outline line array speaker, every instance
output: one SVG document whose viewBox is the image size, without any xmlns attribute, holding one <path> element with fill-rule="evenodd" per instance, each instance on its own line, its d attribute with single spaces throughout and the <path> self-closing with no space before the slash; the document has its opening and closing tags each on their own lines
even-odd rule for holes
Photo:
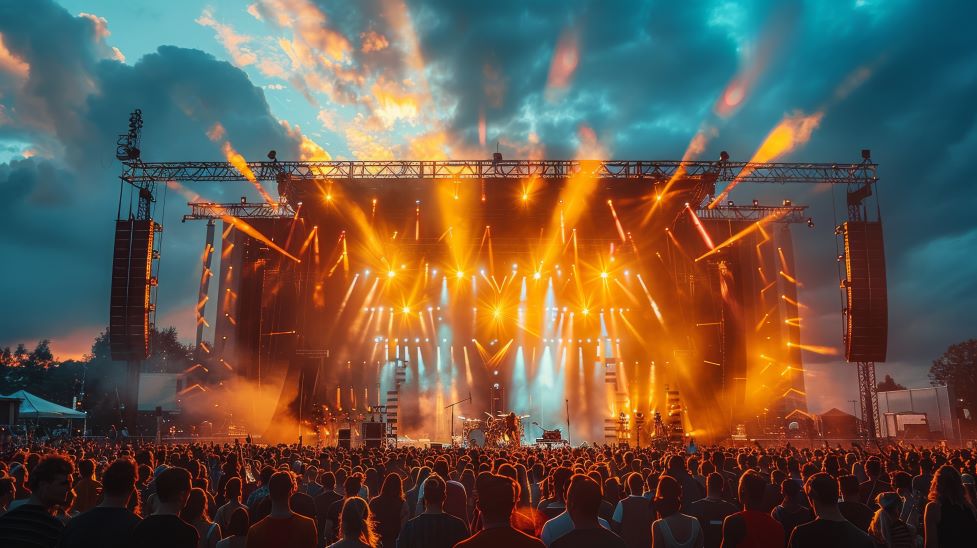
<svg viewBox="0 0 977 548">
<path fill-rule="evenodd" d="M 149 315 L 152 310 L 150 299 L 151 286 L 156 282 L 151 275 L 155 223 L 151 220 L 130 220 L 117 220 L 116 227 L 112 274 L 110 305 L 109 340 L 112 360 L 126 361 L 146 359 L 149 354 Z"/>
<path fill-rule="evenodd" d="M 843 226 L 845 249 L 846 279 L 843 283 L 846 291 L 847 307 L 847 318 L 845 335 L 846 355 L 847 362 L 884 362 L 886 358 L 888 317 L 887 310 L 887 291 L 883 237 L 881 221 L 847 221 Z"/>
</svg>

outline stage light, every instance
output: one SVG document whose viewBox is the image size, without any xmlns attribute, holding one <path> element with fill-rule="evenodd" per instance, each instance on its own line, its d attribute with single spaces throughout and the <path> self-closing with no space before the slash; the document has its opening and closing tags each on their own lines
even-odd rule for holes
<svg viewBox="0 0 977 548">
<path fill-rule="evenodd" d="M 525 191 L 522 195 L 522 200 L 524 201 L 528 201 L 529 197 L 528 193 L 525 193 Z"/>
<path fill-rule="evenodd" d="M 437 269 L 433 269 L 431 270 L 432 274 L 433 275 L 437 275 Z"/>
<path fill-rule="evenodd" d="M 584 316 L 588 316 L 589 314 L 589 309 L 585 308 L 581 311 Z"/>
<path fill-rule="evenodd" d="M 624 273 L 625 276 L 629 276 L 630 274 L 629 270 L 625 270 Z"/>
<path fill-rule="evenodd" d="M 364 275 L 365 277 L 370 275 L 370 271 L 371 270 L 367 269 L 365 270 L 364 271 Z"/>
<path fill-rule="evenodd" d="M 396 272 L 393 270 L 389 270 L 387 274 L 388 279 L 389 278 L 393 278 L 396 276 Z"/>
<path fill-rule="evenodd" d="M 606 279 L 608 278 L 608 274 L 606 271 L 602 271 L 604 272 L 601 272 L 600 276 L 602 279 Z"/>
<path fill-rule="evenodd" d="M 732 200 L 728 200 L 730 201 L 727 201 L 727 206 L 730 207 L 734 207 L 735 205 L 735 204 Z"/>
<path fill-rule="evenodd" d="M 789 200 L 785 199 L 784 201 L 783 199 L 783 206 L 786 207 L 791 207 L 792 205 L 792 204 L 791 200 Z"/>
<path fill-rule="evenodd" d="M 460 270 L 456 272 L 456 277 L 457 279 L 461 279 L 464 278 L 464 272 Z"/>
<path fill-rule="evenodd" d="M 757 199 L 753 199 L 752 202 L 753 207 L 759 207 L 759 202 Z"/>
<path fill-rule="evenodd" d="M 512 266 L 513 271 L 514 270 L 517 270 L 518 266 L 515 262 Z"/>
<path fill-rule="evenodd" d="M 809 217 L 807 220 L 807 226 L 812 229 L 815 228 L 815 224 L 813 220 L 813 218 Z"/>
<path fill-rule="evenodd" d="M 420 341 L 420 339 L 419 338 L 415 338 L 415 343 L 419 343 Z"/>
<path fill-rule="evenodd" d="M 493 316 L 497 319 L 501 317 L 501 309 L 497 308 L 496 307 L 493 311 Z"/>
<path fill-rule="evenodd" d="M 429 312 L 433 311 L 433 307 L 429 306 L 428 305 L 427 309 Z"/>
<path fill-rule="evenodd" d="M 659 193 L 656 197 L 656 201 L 660 202 L 661 200 L 662 202 L 662 197 Z"/>
<path fill-rule="evenodd" d="M 327 194 L 326 196 L 326 200 L 327 202 L 331 202 L 333 198 L 331 194 Z"/>
<path fill-rule="evenodd" d="M 405 314 L 409 314 L 410 312 L 410 308 L 406 306 L 402 308 L 402 312 Z"/>
<path fill-rule="evenodd" d="M 533 275 L 533 279 L 538 280 L 541 278 L 541 274 L 539 271 L 535 271 Z"/>
</svg>

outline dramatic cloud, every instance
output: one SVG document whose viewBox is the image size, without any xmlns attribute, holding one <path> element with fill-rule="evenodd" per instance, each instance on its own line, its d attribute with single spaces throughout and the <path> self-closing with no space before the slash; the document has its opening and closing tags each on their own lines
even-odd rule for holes
<svg viewBox="0 0 977 548">
<path fill-rule="evenodd" d="M 952 9 L 915 2 L 850 2 L 846 4 L 772 0 L 651 3 L 646 2 L 391 0 L 367 2 L 328 0 L 258 0 L 234 14 L 195 7 L 185 18 L 213 29 L 215 45 L 236 67 L 197 51 L 165 46 L 127 66 L 108 44 L 113 14 L 73 16 L 50 1 L 0 4 L 0 148 L 7 156 L 33 154 L 0 167 L 1 252 L 25 267 L 4 270 L 3 308 L 44 311 L 0 318 L 1 344 L 105 322 L 111 225 L 118 199 L 112 147 L 131 108 L 142 107 L 148 124 L 143 150 L 158 159 L 222 159 L 221 142 L 228 141 L 244 158 L 261 157 L 269 148 L 294 158 L 489 157 L 497 142 L 506 157 L 567 158 L 582 149 L 618 158 L 715 158 L 724 149 L 737 161 L 774 154 L 778 161 L 859 161 L 859 149 L 870 148 L 880 165 L 879 197 L 885 222 L 890 294 L 890 363 L 884 367 L 906 385 L 925 382 L 926 365 L 949 344 L 975 335 L 977 295 L 973 290 L 976 194 L 969 191 L 973 151 L 977 150 L 977 41 L 970 29 L 977 5 L 961 4 Z M 730 199 L 811 203 L 816 229 L 796 228 L 801 300 L 811 308 L 803 320 L 805 345 L 841 347 L 833 224 L 844 210 L 843 189 L 740 185 L 730 191 Z M 182 210 L 170 194 L 162 288 L 174 311 L 191 303 L 201 231 L 173 221 Z M 847 379 L 836 356 L 805 355 L 812 374 Z M 192 190 L 219 200 L 224 188 L 197 186 Z M 218 122 L 225 131 L 215 143 L 206 135 Z M 248 74 L 273 95 L 273 110 Z M 841 406 L 852 382 L 838 382 Z M 248 190 L 237 184 L 227 195 Z"/>
<path fill-rule="evenodd" d="M 3 37 L 5 66 L 14 66 L 16 79 L 4 81 L 0 103 L 7 118 L 0 128 L 0 138 L 28 142 L 45 156 L 0 163 L 0 253 L 5 259 L 0 321 L 1 345 L 45 337 L 57 338 L 82 329 L 95 333 L 106 325 L 113 222 L 119 205 L 118 164 L 114 158 L 114 144 L 118 134 L 125 131 L 130 110 L 141 107 L 147 126 L 142 145 L 146 159 L 196 158 L 211 159 L 222 157 L 219 146 L 208 139 L 207 133 L 217 122 L 244 157 L 260 158 L 271 148 L 296 158 L 307 146 L 297 128 L 284 127 L 271 115 L 263 94 L 242 71 L 199 51 L 166 46 L 128 66 L 105 54 L 103 39 L 107 34 L 104 19 L 89 15 L 74 17 L 50 2 L 34 2 L 30 11 L 6 3 L 0 10 L 0 33 Z M 194 301 L 195 263 L 203 244 L 199 229 L 179 222 L 183 209 L 181 196 L 158 190 L 157 216 L 165 226 L 160 277 L 166 280 L 160 292 L 161 317 Z M 239 188 L 229 192 L 213 184 L 193 189 L 207 199 L 237 199 Z"/>
</svg>

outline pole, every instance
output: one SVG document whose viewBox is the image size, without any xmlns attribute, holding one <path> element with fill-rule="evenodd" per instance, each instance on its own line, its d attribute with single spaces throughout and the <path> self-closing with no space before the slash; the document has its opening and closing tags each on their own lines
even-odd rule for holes
<svg viewBox="0 0 977 548">
<path fill-rule="evenodd" d="M 570 425 L 569 404 L 569 400 L 567 399 L 565 400 L 566 408 L 566 412 L 567 434 L 567 439 L 568 445 L 572 446 L 570 434 Z"/>
</svg>

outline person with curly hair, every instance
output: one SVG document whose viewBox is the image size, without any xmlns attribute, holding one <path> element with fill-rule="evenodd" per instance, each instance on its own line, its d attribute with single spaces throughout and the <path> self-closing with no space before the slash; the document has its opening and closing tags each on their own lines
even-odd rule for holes
<svg viewBox="0 0 977 548">
<path fill-rule="evenodd" d="M 950 465 L 943 465 L 937 470 L 931 483 L 928 499 L 924 512 L 924 548 L 946 548 L 972 545 L 977 537 L 977 510 L 965 500 L 964 489 L 960 473 Z"/>
</svg>

